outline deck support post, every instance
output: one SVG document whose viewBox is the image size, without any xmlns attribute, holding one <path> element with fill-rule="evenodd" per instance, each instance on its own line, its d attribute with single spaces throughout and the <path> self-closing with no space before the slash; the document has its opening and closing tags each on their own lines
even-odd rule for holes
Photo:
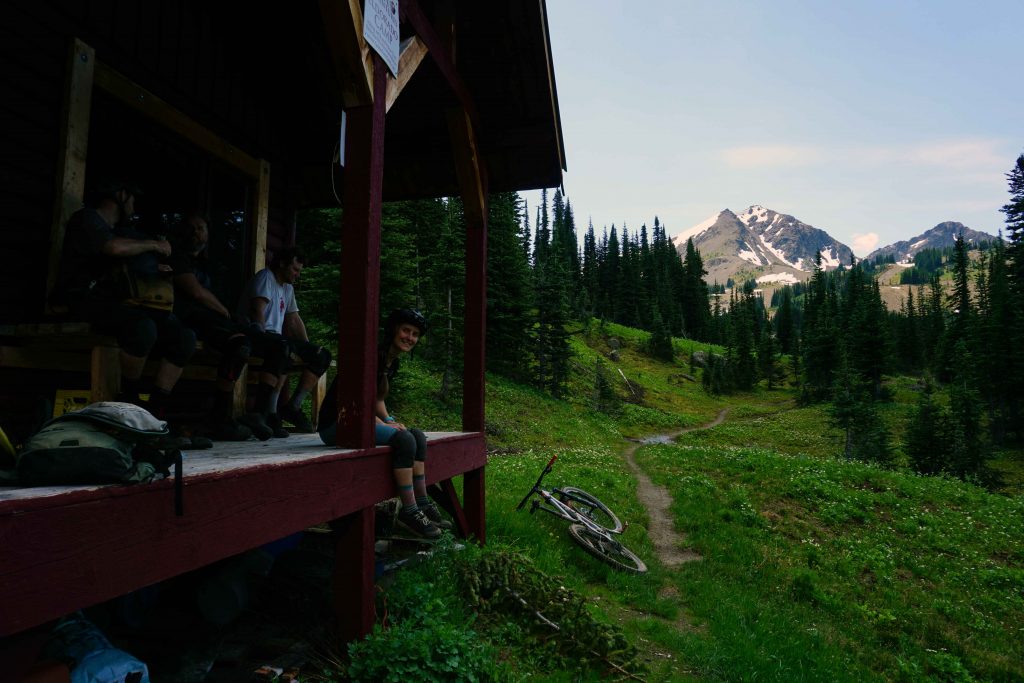
<svg viewBox="0 0 1024 683">
<path fill-rule="evenodd" d="M 331 526 L 334 531 L 336 540 L 336 555 L 332 584 L 332 599 L 339 626 L 339 633 L 343 643 L 360 639 L 372 630 L 375 614 L 374 572 L 375 568 L 374 545 L 375 539 L 374 506 L 363 508 L 332 522 Z"/>
<path fill-rule="evenodd" d="M 462 425 L 464 431 L 484 432 L 485 416 L 485 368 L 487 289 L 487 253 L 488 187 L 486 170 L 480 156 L 470 113 L 464 108 L 449 110 L 447 118 L 466 222 L 464 360 Z M 483 468 L 466 473 L 463 481 L 464 493 L 464 508 L 467 526 L 466 533 L 476 538 L 480 544 L 485 543 L 485 497 Z"/>
<path fill-rule="evenodd" d="M 346 109 L 347 119 L 341 241 L 345 246 L 341 253 L 337 359 L 338 367 L 337 393 L 338 425 L 336 446 L 366 448 L 374 445 L 373 406 L 376 396 L 376 356 L 379 313 L 379 296 L 382 188 L 383 184 L 386 71 L 380 58 L 373 54 L 373 103 Z"/>
</svg>

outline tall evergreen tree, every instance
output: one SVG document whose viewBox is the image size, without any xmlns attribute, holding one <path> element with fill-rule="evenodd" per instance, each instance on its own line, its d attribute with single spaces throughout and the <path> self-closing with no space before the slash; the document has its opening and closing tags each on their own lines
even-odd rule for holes
<svg viewBox="0 0 1024 683">
<path fill-rule="evenodd" d="M 1006 331 L 1016 352 L 1006 358 L 1005 372 L 1009 380 L 1016 388 L 1015 397 L 1007 406 L 1007 428 L 1014 432 L 1018 441 L 1024 441 L 1024 389 L 1024 342 L 1024 153 L 1017 158 L 1012 170 L 1007 174 L 1011 199 L 1001 210 L 1006 216 L 1007 237 L 1006 258 L 1010 319 Z"/>
<path fill-rule="evenodd" d="M 916 408 L 907 430 L 905 448 L 913 469 L 922 474 L 931 475 L 941 473 L 947 466 L 949 455 L 948 414 L 933 400 L 934 388 L 928 381 L 918 399 Z"/>
<path fill-rule="evenodd" d="M 516 193 L 491 194 L 489 204 L 488 241 L 487 353 L 486 358 L 488 369 L 522 380 L 528 379 L 527 374 L 530 340 L 529 330 L 533 324 L 529 305 L 531 288 L 529 266 L 522 249 L 520 224 L 521 201 Z"/>
<path fill-rule="evenodd" d="M 706 335 L 705 329 L 707 325 L 709 316 L 708 288 L 704 278 L 707 274 L 700 253 L 693 244 L 692 238 L 687 240 L 686 253 L 683 262 L 683 283 L 681 297 L 683 308 L 683 317 L 686 334 L 691 339 L 703 339 Z"/>
<path fill-rule="evenodd" d="M 592 221 L 588 225 L 588 229 L 584 238 L 583 255 L 581 269 L 581 280 L 582 290 L 585 296 L 586 308 L 585 312 L 587 317 L 596 315 L 598 308 L 597 304 L 600 280 L 598 253 L 597 243 Z"/>
<path fill-rule="evenodd" d="M 828 279 L 825 272 L 821 267 L 821 256 L 819 251 L 815 256 L 814 269 L 805 297 L 801 343 L 803 372 L 802 391 L 804 400 L 812 402 L 826 400 L 829 396 L 833 382 L 833 370 L 836 366 L 838 341 L 838 329 L 834 295 L 830 294 Z"/>
<path fill-rule="evenodd" d="M 888 431 L 880 417 L 871 387 L 849 363 L 843 356 L 838 371 L 835 375 L 835 382 L 829 411 L 833 424 L 843 432 L 843 453 L 846 458 L 873 462 L 888 463 L 891 459 Z"/>
<path fill-rule="evenodd" d="M 780 352 L 784 354 L 793 354 L 796 344 L 796 330 L 792 287 L 782 287 L 781 301 L 773 321 L 774 328 Z"/>
</svg>

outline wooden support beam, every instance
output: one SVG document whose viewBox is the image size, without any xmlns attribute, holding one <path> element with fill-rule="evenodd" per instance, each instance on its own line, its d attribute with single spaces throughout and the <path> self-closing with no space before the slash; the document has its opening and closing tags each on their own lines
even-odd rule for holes
<svg viewBox="0 0 1024 683">
<path fill-rule="evenodd" d="M 481 467 L 465 473 L 463 479 L 463 508 L 468 526 L 467 535 L 476 538 L 481 545 L 486 543 L 485 468 Z"/>
<path fill-rule="evenodd" d="M 259 159 L 259 174 L 257 178 L 252 210 L 254 234 L 251 269 L 246 275 L 251 276 L 263 269 L 266 263 L 267 239 L 269 212 L 270 163 L 263 159 Z"/>
<path fill-rule="evenodd" d="M 71 41 L 68 55 L 64 95 L 60 124 L 60 141 L 57 168 L 53 221 L 51 228 L 50 249 L 46 288 L 47 299 L 55 284 L 64 239 L 65 227 L 72 214 L 82 206 L 84 197 L 87 154 L 92 92 L 96 60 L 94 50 L 77 38 Z M 50 307 L 47 302 L 45 310 L 49 313 L 56 313 Z"/>
<path fill-rule="evenodd" d="M 336 558 L 332 583 L 332 600 L 338 620 L 339 632 L 342 642 L 348 642 L 360 639 L 371 631 L 375 620 L 375 594 L 374 590 L 375 558 L 374 552 L 375 530 L 374 506 L 368 506 L 331 523 L 332 528 L 336 536 Z"/>
<path fill-rule="evenodd" d="M 370 105 L 373 99 L 374 65 L 370 49 L 363 37 L 363 14 L 359 0 L 319 0 L 319 6 L 325 32 L 344 106 L 346 109 Z"/>
<path fill-rule="evenodd" d="M 418 37 L 414 36 L 403 42 L 399 60 L 398 74 L 396 78 L 387 80 L 386 101 L 386 111 L 389 111 L 427 54 L 427 47 Z"/>
<path fill-rule="evenodd" d="M 251 178 L 258 178 L 261 173 L 261 161 L 240 150 L 218 135 L 105 64 L 98 62 L 95 66 L 95 85 L 129 107 L 178 134 L 199 148 L 211 154 Z"/>
<path fill-rule="evenodd" d="M 379 57 L 374 54 L 374 79 L 372 104 L 347 110 L 346 163 L 343 192 L 342 243 L 338 328 L 338 370 L 337 393 L 338 418 L 337 442 L 339 446 L 361 448 L 373 446 L 373 407 L 376 396 L 376 357 L 379 304 L 381 209 L 383 185 L 386 69 Z"/>
<path fill-rule="evenodd" d="M 465 110 L 449 110 L 448 125 L 466 221 L 464 359 L 463 404 L 463 430 L 468 431 L 482 431 L 484 427 L 485 360 L 487 231 L 487 180 L 485 170 L 479 158 L 473 126 Z"/>
<path fill-rule="evenodd" d="M 446 45 L 422 12 L 417 0 L 400 0 L 401 17 L 408 22 L 417 36 L 424 42 L 432 59 L 452 89 L 461 106 L 466 110 L 467 114 L 475 129 L 479 130 L 479 118 L 474 101 L 456 68 L 452 57 L 454 46 Z"/>
<path fill-rule="evenodd" d="M 120 390 L 121 378 L 120 350 L 116 347 L 104 346 L 94 346 L 91 353 L 90 374 L 90 402 L 110 401 L 115 399 Z"/>
</svg>

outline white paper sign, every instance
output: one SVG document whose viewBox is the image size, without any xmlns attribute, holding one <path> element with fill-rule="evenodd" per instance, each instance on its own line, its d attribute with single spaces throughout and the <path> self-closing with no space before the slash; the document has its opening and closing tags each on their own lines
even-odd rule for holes
<svg viewBox="0 0 1024 683">
<path fill-rule="evenodd" d="M 393 76 L 397 76 L 399 57 L 399 46 L 400 26 L 398 0 L 365 0 L 363 28 L 363 35 L 368 44 L 377 52 Z"/>
</svg>

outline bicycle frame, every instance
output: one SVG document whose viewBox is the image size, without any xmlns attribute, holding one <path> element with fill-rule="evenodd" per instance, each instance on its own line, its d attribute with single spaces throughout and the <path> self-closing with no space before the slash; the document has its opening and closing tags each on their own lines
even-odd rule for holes
<svg viewBox="0 0 1024 683">
<path fill-rule="evenodd" d="M 635 554 L 618 541 L 615 536 L 623 531 L 624 526 L 615 514 L 601 501 L 587 492 L 574 487 L 556 488 L 549 491 L 542 487 L 543 478 L 551 472 L 558 455 L 550 459 L 527 495 L 521 500 L 516 509 L 521 510 L 532 497 L 539 496 L 533 499 L 530 512 L 534 512 L 539 508 L 569 523 L 568 533 L 584 551 L 618 570 L 636 573 L 647 572 L 646 564 Z M 607 517 L 609 526 L 602 526 L 593 516 L 595 512 L 600 513 L 603 522 Z M 581 511 L 574 504 L 590 509 Z"/>
<path fill-rule="evenodd" d="M 618 545 L 618 542 L 610 532 L 596 523 L 587 516 L 581 514 L 576 510 L 564 503 L 555 496 L 561 492 L 558 488 L 549 491 L 541 487 L 544 477 L 551 472 L 558 456 L 554 455 L 548 462 L 536 482 L 528 493 L 517 506 L 515 510 L 521 510 L 533 495 L 539 495 L 547 503 L 552 506 L 554 510 L 542 507 L 540 501 L 534 500 L 531 506 L 531 513 L 539 509 L 572 522 L 582 524 L 595 533 Z"/>
</svg>

